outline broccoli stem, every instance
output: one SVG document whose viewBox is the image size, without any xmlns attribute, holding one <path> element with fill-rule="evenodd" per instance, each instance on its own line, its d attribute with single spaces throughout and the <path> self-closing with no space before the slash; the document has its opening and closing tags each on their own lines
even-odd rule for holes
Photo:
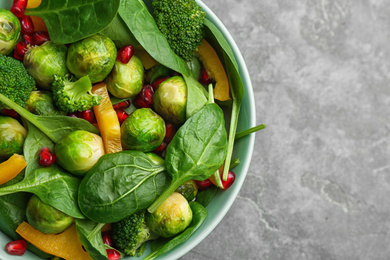
<svg viewBox="0 0 390 260">
<path fill-rule="evenodd" d="M 36 116 L 17 104 L 2 94 L 0 94 L 0 101 L 2 102 L 14 110 L 22 117 L 33 124 L 52 140 L 56 140 L 55 136 L 38 120 L 37 121 L 37 116 Z"/>
</svg>

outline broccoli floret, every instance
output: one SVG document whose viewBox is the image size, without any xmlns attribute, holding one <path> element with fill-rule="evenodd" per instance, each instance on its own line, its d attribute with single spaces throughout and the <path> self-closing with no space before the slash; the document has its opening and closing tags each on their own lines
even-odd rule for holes
<svg viewBox="0 0 390 260">
<path fill-rule="evenodd" d="M 21 62 L 11 57 L 0 54 L 0 93 L 7 97 L 24 108 L 29 97 L 31 91 L 36 89 L 36 85 L 35 81 L 28 73 L 26 69 Z M 0 102 L 0 109 L 8 108 L 6 105 Z"/>
<path fill-rule="evenodd" d="M 102 99 L 101 95 L 94 95 L 91 93 L 92 85 L 91 81 L 88 75 L 81 78 L 76 81 L 71 81 L 66 75 L 65 77 L 54 75 L 54 81 L 52 85 L 53 98 L 57 107 L 61 110 L 67 112 L 72 112 L 88 110 L 89 109 L 96 105 L 99 105 Z"/>
<path fill-rule="evenodd" d="M 145 224 L 145 210 L 135 213 L 128 217 L 120 221 L 111 224 L 112 230 L 113 247 L 120 251 L 126 255 L 133 256 L 137 253 L 138 250 L 146 241 L 158 238 L 158 236 L 150 231 L 149 227 Z"/>
<path fill-rule="evenodd" d="M 175 53 L 187 61 L 189 61 L 194 55 L 197 46 L 201 44 L 201 42 L 204 37 L 204 31 L 203 27 L 205 14 L 195 0 L 153 0 L 152 5 L 154 10 L 155 20 L 158 27 L 162 34 L 164 34 L 170 46 Z"/>
</svg>

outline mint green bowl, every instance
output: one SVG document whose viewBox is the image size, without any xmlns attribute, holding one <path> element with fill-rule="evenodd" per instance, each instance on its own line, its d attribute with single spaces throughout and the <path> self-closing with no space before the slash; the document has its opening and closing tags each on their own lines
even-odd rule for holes
<svg viewBox="0 0 390 260">
<path fill-rule="evenodd" d="M 218 192 L 216 196 L 207 207 L 208 215 L 201 228 L 195 233 L 184 243 L 178 246 L 167 254 L 162 255 L 156 259 L 170 260 L 177 259 L 184 255 L 195 247 L 219 224 L 230 208 L 238 194 L 243 184 L 251 161 L 254 145 L 255 135 L 251 134 L 236 141 L 233 158 L 240 157 L 241 163 L 235 169 L 236 179 L 234 183 L 228 190 Z M 215 14 L 202 2 L 198 1 L 200 5 L 207 14 L 207 18 L 213 22 L 221 31 L 230 45 L 237 60 L 240 72 L 245 89 L 245 94 L 240 112 L 237 131 L 245 130 L 256 125 L 256 116 L 254 96 L 250 77 L 244 60 L 237 46 L 229 32 Z M 4 250 L 4 245 L 10 241 L 8 237 L 0 232 L 0 259 L 9 260 L 36 260 L 41 259 L 31 252 L 27 252 L 22 256 L 14 256 L 8 255 Z M 5 1 L 3 0 L 0 3 L 0 8 L 4 8 L 9 9 L 13 2 L 9 0 Z M 142 259 L 142 257 L 126 257 L 125 259 Z M 144 255 L 145 257 L 150 251 L 148 247 Z M 151 1 L 145 0 L 147 4 Z"/>
</svg>

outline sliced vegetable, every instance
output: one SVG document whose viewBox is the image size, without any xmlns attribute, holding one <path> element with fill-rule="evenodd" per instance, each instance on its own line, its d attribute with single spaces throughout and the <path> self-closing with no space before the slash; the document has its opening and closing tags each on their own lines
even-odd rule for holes
<svg viewBox="0 0 390 260">
<path fill-rule="evenodd" d="M 9 181 L 19 174 L 27 165 L 23 155 L 15 154 L 14 154 L 6 161 L 0 164 L 0 185 L 5 183 Z"/>
<path fill-rule="evenodd" d="M 100 105 L 94 107 L 94 111 L 104 145 L 106 154 L 111 153 L 122 151 L 121 139 L 120 124 L 116 112 L 113 108 L 108 92 L 106 84 L 102 82 L 93 86 L 92 93 L 96 95 L 100 95 L 102 98 Z"/>
<path fill-rule="evenodd" d="M 216 84 L 214 90 L 214 95 L 215 99 L 222 101 L 230 100 L 229 91 L 229 81 L 227 75 L 223 66 L 216 52 L 210 44 L 203 38 L 201 46 L 199 45 L 195 53 L 195 54 L 203 64 L 207 72 L 208 76 L 215 80 Z"/>
<path fill-rule="evenodd" d="M 31 243 L 44 252 L 66 259 L 79 260 L 92 260 L 88 253 L 84 250 L 78 238 L 76 227 L 74 224 L 61 233 L 56 235 L 50 234 L 45 234 L 35 229 L 30 225 L 26 222 L 22 222 L 15 231 L 22 236 L 26 240 Z"/>
</svg>

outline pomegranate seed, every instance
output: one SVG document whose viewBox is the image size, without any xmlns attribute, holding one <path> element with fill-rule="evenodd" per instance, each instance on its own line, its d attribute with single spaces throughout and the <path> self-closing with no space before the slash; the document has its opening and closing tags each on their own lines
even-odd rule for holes
<svg viewBox="0 0 390 260">
<path fill-rule="evenodd" d="M 207 72 L 205 68 L 203 67 L 200 75 L 199 82 L 205 85 L 209 85 L 212 81 Z"/>
<path fill-rule="evenodd" d="M 161 83 L 169 78 L 168 76 L 164 76 L 160 77 L 153 81 L 152 86 L 154 91 L 156 91 L 159 86 Z"/>
<path fill-rule="evenodd" d="M 113 249 L 106 249 L 107 255 L 109 260 L 119 260 L 121 259 L 121 255 L 120 254 L 117 250 Z"/>
<path fill-rule="evenodd" d="M 48 147 L 42 147 L 40 151 L 40 159 L 39 161 L 40 165 L 46 166 L 50 166 L 51 165 L 55 162 L 56 158 L 56 157 Z"/>
<path fill-rule="evenodd" d="M 195 181 L 197 185 L 199 190 L 204 190 L 208 189 L 214 185 L 209 179 L 205 179 L 207 180 L 199 181 Z"/>
<path fill-rule="evenodd" d="M 20 18 L 21 28 L 21 32 L 24 34 L 32 34 L 30 33 L 34 32 L 34 27 L 33 22 L 30 16 L 27 16 L 25 15 Z"/>
<path fill-rule="evenodd" d="M 19 114 L 15 111 L 12 109 L 2 109 L 1 112 L 3 115 L 12 117 L 13 118 L 17 119 L 19 118 Z"/>
<path fill-rule="evenodd" d="M 50 37 L 48 33 L 43 31 L 36 31 L 34 32 L 33 32 L 31 36 L 32 36 L 32 41 L 33 45 L 42 45 L 44 42 L 49 41 L 50 41 Z"/>
<path fill-rule="evenodd" d="M 119 110 L 116 110 L 116 113 L 120 124 L 121 124 L 125 121 L 128 116 L 128 114 L 125 110 L 121 109 L 117 109 Z"/>
<path fill-rule="evenodd" d="M 112 244 L 112 236 L 111 231 L 106 231 L 102 232 L 102 237 L 104 244 L 108 245 L 109 246 L 113 245 Z"/>
<path fill-rule="evenodd" d="M 23 60 L 24 58 L 24 56 L 27 50 L 27 44 L 23 41 L 19 42 L 18 42 L 15 47 L 14 52 L 14 57 L 19 60 Z"/>
<path fill-rule="evenodd" d="M 23 16 L 27 6 L 27 0 L 14 0 L 13 3 L 13 4 L 10 10 L 14 15 L 20 18 Z"/>
<path fill-rule="evenodd" d="M 90 110 L 86 110 L 79 113 L 79 117 L 86 120 L 91 123 L 91 124 L 96 123 L 96 120 L 93 112 L 92 109 L 88 109 Z"/>
<path fill-rule="evenodd" d="M 159 146 L 159 147 L 154 150 L 155 153 L 160 153 L 167 147 L 167 143 L 163 141 Z"/>
<path fill-rule="evenodd" d="M 21 239 L 20 240 L 12 241 L 6 244 L 5 246 L 5 250 L 8 254 L 12 255 L 16 255 L 20 256 L 25 254 L 27 248 L 27 244 L 25 240 Z"/>
<path fill-rule="evenodd" d="M 122 47 L 121 47 L 118 52 L 117 55 L 117 60 L 118 60 L 124 64 L 127 64 L 133 55 L 134 53 L 134 47 L 130 45 L 126 45 Z"/>
<path fill-rule="evenodd" d="M 68 113 L 67 116 L 76 118 L 80 118 L 80 112 L 76 111 L 77 112 Z"/>
<path fill-rule="evenodd" d="M 131 105 L 131 101 L 130 100 L 126 100 L 124 101 L 123 101 L 119 103 L 113 105 L 114 110 L 127 108 Z"/>
<path fill-rule="evenodd" d="M 235 179 L 235 173 L 233 171 L 229 171 L 228 174 L 227 180 L 225 182 L 222 178 L 222 181 L 223 189 L 227 189 L 234 183 Z"/>
<path fill-rule="evenodd" d="M 141 91 L 136 97 L 134 100 L 134 104 L 139 107 L 146 108 L 152 108 L 153 106 L 153 99 L 154 91 L 152 86 L 150 85 L 144 85 L 141 90 Z"/>
<path fill-rule="evenodd" d="M 31 35 L 27 34 L 23 34 L 23 35 L 22 37 L 24 42 L 28 45 L 32 45 L 32 39 Z"/>
<path fill-rule="evenodd" d="M 164 140 L 164 141 L 168 143 L 173 139 L 174 135 L 176 132 L 176 126 L 173 124 L 169 122 L 166 122 L 165 127 L 166 125 L 166 134 Z"/>
</svg>

